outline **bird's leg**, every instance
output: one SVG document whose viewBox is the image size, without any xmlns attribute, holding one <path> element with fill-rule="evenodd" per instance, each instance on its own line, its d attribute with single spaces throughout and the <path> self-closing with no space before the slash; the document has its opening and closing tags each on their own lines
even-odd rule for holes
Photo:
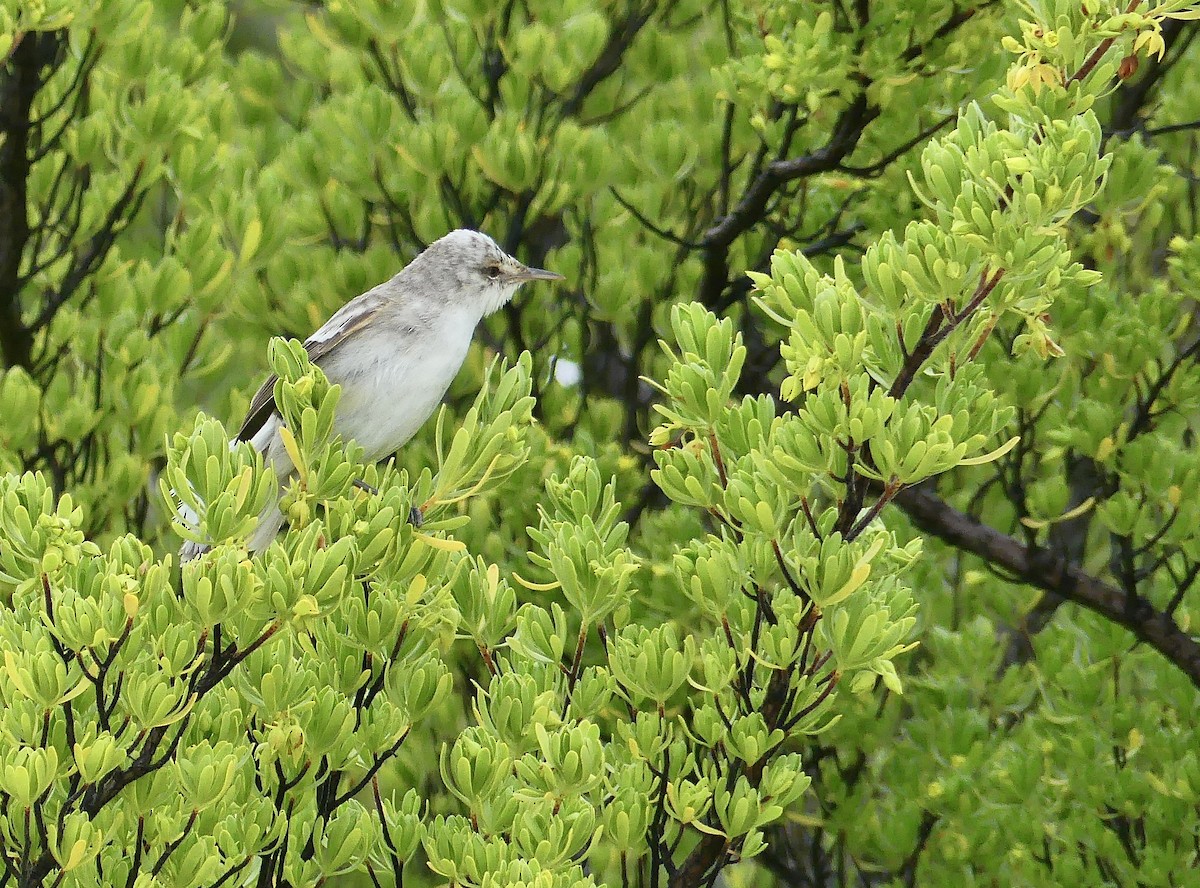
<svg viewBox="0 0 1200 888">
<path fill-rule="evenodd" d="M 419 507 L 414 506 L 410 508 L 409 517 L 409 523 L 417 529 L 423 525 L 424 517 L 422 512 Z M 355 479 L 352 483 L 354 486 L 371 494 L 378 495 L 378 489 L 366 483 L 360 479 Z"/>
</svg>

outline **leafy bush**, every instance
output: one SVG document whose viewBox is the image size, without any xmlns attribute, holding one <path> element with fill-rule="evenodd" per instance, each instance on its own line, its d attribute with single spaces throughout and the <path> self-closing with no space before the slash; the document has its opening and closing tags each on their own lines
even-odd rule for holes
<svg viewBox="0 0 1200 888">
<path fill-rule="evenodd" d="M 1200 563 L 1195 305 L 1194 84 L 1184 74 L 1198 14 L 1185 2 L 856 3 L 434 4 L 366 2 L 247 7 L 215 2 L 21 0 L 0 11 L 0 355 L 0 649 L 0 885 L 182 885 L 712 885 L 719 877 L 800 885 L 1177 884 L 1197 862 L 1200 783 L 1195 724 L 1200 648 L 1191 633 Z M 394 461 L 372 466 L 331 430 L 339 394 L 296 342 L 346 299 L 391 274 L 424 243 L 458 224 L 483 228 L 530 261 L 568 274 L 569 289 L 531 291 L 488 326 L 442 413 Z M 268 362 L 294 442 L 297 481 L 282 493 L 253 450 L 229 447 L 228 429 Z M 252 560 L 244 544 L 267 500 L 281 494 L 290 531 Z M 181 569 L 169 553 L 183 536 L 217 544 Z M 198 528 L 172 521 L 174 490 L 200 515 Z"/>
</svg>

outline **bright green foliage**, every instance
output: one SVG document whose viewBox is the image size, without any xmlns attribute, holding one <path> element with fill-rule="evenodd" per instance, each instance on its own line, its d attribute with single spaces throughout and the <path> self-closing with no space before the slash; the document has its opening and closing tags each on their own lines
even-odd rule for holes
<svg viewBox="0 0 1200 888">
<path fill-rule="evenodd" d="M 815 3 L 358 2 L 274 3 L 16 0 L 0 6 L 0 199 L 16 208 L 0 225 L 0 886 L 400 885 L 511 886 L 770 884 L 997 885 L 1184 884 L 1200 832 L 1195 591 L 1200 562 L 1195 294 L 1200 285 L 1191 136 L 1200 90 L 1183 72 L 1196 12 L 1181 0 Z M 522 258 L 567 274 L 568 288 L 531 287 L 488 324 L 445 408 L 394 461 L 363 466 L 359 447 L 332 435 L 339 394 L 295 340 L 355 294 L 393 274 L 422 244 L 459 225 L 483 228 Z M 296 474 L 283 486 L 250 446 L 228 441 L 259 373 L 270 370 Z M 1154 131 L 1124 106 L 1139 63 L 1166 86 Z M 290 527 L 259 556 L 244 547 L 264 508 L 278 499 Z M 181 569 L 170 554 L 182 538 L 213 548 Z"/>
<path fill-rule="evenodd" d="M 337 396 L 296 346 L 280 342 L 273 355 L 282 409 L 293 422 L 299 479 L 286 500 L 295 530 L 264 559 L 249 560 L 239 548 L 273 484 L 242 448 L 231 451 L 219 423 L 206 419 L 174 445 L 164 480 L 209 504 L 199 523 L 217 544 L 209 555 L 186 566 L 176 589 L 169 568 L 131 537 L 119 538 L 106 554 L 79 534 L 80 513 L 65 498 L 56 509 L 41 476 L 5 476 L 1 493 L 5 514 L 4 574 L 10 605 L 4 612 L 3 732 L 14 752 L 3 778 L 11 803 L 78 827 L 70 841 L 51 839 L 37 868 L 70 870 L 73 885 L 121 881 L 139 865 L 126 851 L 140 843 L 161 850 L 188 838 L 163 864 L 163 884 L 206 884 L 276 847 L 286 833 L 294 846 L 281 871 L 294 884 L 311 884 L 320 876 L 363 869 L 369 855 L 384 855 L 381 830 L 399 803 L 412 814 L 413 800 L 379 802 L 382 821 L 351 798 L 451 689 L 444 656 L 459 620 L 450 589 L 437 579 L 453 576 L 456 546 L 441 536 L 436 519 L 419 531 L 406 524 L 408 487 L 404 473 L 351 464 L 325 420 Z M 497 374 L 473 411 L 477 435 L 458 460 L 418 479 L 412 491 L 486 486 L 471 470 L 490 451 L 494 479 L 523 455 L 523 430 L 528 426 L 528 366 Z M 318 804 L 314 789 L 334 772 L 346 783 Z M 355 476 L 379 485 L 379 495 L 349 492 Z"/>
</svg>

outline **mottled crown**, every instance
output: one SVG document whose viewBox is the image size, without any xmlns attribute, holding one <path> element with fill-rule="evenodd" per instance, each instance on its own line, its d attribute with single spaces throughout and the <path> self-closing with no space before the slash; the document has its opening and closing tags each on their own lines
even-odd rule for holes
<svg viewBox="0 0 1200 888">
<path fill-rule="evenodd" d="M 481 315 L 490 314 L 509 301 L 522 282 L 520 276 L 526 269 L 519 261 L 505 253 L 490 236 L 474 230 L 458 229 L 433 242 L 396 277 L 395 283 L 405 289 L 442 302 L 477 306 Z"/>
</svg>

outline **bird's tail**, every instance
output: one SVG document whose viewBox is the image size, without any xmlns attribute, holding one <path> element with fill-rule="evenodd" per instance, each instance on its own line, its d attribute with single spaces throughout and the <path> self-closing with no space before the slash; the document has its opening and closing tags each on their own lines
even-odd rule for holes
<svg viewBox="0 0 1200 888">
<path fill-rule="evenodd" d="M 284 522 L 284 517 L 277 500 L 272 500 L 260 515 L 258 525 L 246 544 L 250 552 L 255 555 L 265 549 L 277 536 Z M 189 540 L 184 542 L 179 551 L 179 559 L 181 564 L 194 560 L 209 551 L 213 547 L 209 544 Z M 199 516 L 186 504 L 176 502 L 177 513 L 181 521 L 193 527 L 199 522 Z"/>
<path fill-rule="evenodd" d="M 177 493 L 172 491 L 176 515 L 179 522 L 190 527 L 195 527 L 199 521 L 199 516 L 193 509 L 180 500 Z M 212 547 L 207 544 L 188 540 L 183 543 L 179 552 L 179 559 L 181 564 L 191 561 L 203 554 Z"/>
<path fill-rule="evenodd" d="M 278 535 L 284 522 L 284 516 L 279 506 L 278 500 L 272 500 L 260 516 L 258 525 L 246 544 L 251 554 L 257 554 L 264 550 Z"/>
<path fill-rule="evenodd" d="M 294 471 L 282 445 L 271 446 L 279 441 L 277 430 L 281 422 L 275 414 L 250 443 L 261 453 L 266 453 L 269 464 L 275 469 L 281 492 Z M 278 498 L 273 498 L 260 515 L 257 527 L 246 544 L 251 554 L 257 554 L 266 548 L 278 535 L 284 522 L 284 517 L 279 507 Z M 211 544 L 187 541 L 180 548 L 179 558 L 181 565 L 199 557 L 211 549 Z M 199 524 L 199 517 L 194 509 L 190 508 L 175 494 L 176 513 L 180 522 L 193 529 Z M 235 440 L 229 443 L 230 450 L 234 450 L 239 442 Z M 271 453 L 277 449 L 279 453 Z"/>
</svg>

